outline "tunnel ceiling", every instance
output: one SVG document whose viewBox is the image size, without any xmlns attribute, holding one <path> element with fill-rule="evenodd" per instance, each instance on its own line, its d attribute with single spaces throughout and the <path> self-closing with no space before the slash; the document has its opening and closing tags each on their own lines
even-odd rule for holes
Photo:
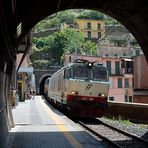
<svg viewBox="0 0 148 148">
<path fill-rule="evenodd" d="M 25 34 L 33 28 L 36 24 L 37 23 L 46 17 L 55 13 L 59 11 L 61 11 L 69 9 L 92 9 L 106 14 L 114 18 L 126 26 L 126 27 L 135 37 L 143 50 L 146 57 L 148 60 L 148 49 L 147 51 L 148 43 L 148 10 L 147 4 L 143 2 L 145 1 L 135 0 L 82 0 L 56 0 L 52 1 L 48 0 L 11 0 L 10 5 L 6 4 L 6 0 L 1 0 L 0 4 L 2 4 L 0 7 L 4 9 L 2 9 L 6 17 L 6 22 L 12 22 L 7 24 L 9 32 L 9 38 L 15 38 L 16 35 L 16 29 L 17 27 L 21 22 L 22 28 L 21 36 L 17 37 L 17 43 L 19 43 L 23 39 Z M 7 9 L 9 5 L 10 9 Z"/>
</svg>

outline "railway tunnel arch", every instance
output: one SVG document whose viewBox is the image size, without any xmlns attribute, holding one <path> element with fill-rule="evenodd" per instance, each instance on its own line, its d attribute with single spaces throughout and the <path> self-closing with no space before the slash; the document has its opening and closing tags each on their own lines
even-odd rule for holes
<svg viewBox="0 0 148 148">
<path fill-rule="evenodd" d="M 46 74 L 42 76 L 39 81 L 39 93 L 40 95 L 44 95 L 45 87 L 44 88 L 45 84 L 45 81 L 50 77 L 52 76 L 48 74 Z"/>
<path fill-rule="evenodd" d="M 12 71 L 15 61 L 16 48 L 20 44 L 22 40 L 29 31 L 40 21 L 46 17 L 55 13 L 59 11 L 63 11 L 63 10 L 80 8 L 83 9 L 92 9 L 106 14 L 114 18 L 124 25 L 134 36 L 138 42 L 142 49 L 148 62 L 148 35 L 147 37 L 148 31 L 147 27 L 148 25 L 148 11 L 146 3 L 142 2 L 142 3 L 137 0 L 127 0 L 123 1 L 119 0 L 120 1 L 114 0 L 110 1 L 106 0 L 80 0 L 82 1 L 76 0 L 71 1 L 67 0 L 65 1 L 59 0 L 55 0 L 51 5 L 51 2 L 46 0 L 41 1 L 39 0 L 33 1 L 31 4 L 29 0 L 19 1 L 14 1 L 8 5 L 4 0 L 0 2 L 0 7 L 2 11 L 0 13 L 3 17 L 0 18 L 0 38 L 2 42 L 0 44 L 1 50 L 2 52 L 0 56 L 1 57 L 0 62 L 0 80 L 3 80 L 0 86 L 3 89 L 0 89 L 0 99 L 0 104 L 4 104 L 8 98 L 7 97 L 6 90 L 9 90 Z M 0 146 L 2 145 L 4 140 L 7 136 L 7 132 L 8 130 L 6 122 L 8 122 L 7 120 L 6 113 L 3 112 L 0 117 L 5 123 L 0 123 L 0 130 L 4 133 L 2 139 L 0 135 Z M 19 36 L 17 38 L 16 32 L 17 26 L 21 25 L 21 31 Z M 12 12 L 7 11 L 9 7 Z M 6 22 L 6 28 L 3 26 Z M 9 55 L 8 53 L 9 50 Z"/>
</svg>

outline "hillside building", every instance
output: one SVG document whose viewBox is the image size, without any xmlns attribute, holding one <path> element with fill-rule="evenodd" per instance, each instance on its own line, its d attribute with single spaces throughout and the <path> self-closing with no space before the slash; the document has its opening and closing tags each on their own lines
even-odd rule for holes
<svg viewBox="0 0 148 148">
<path fill-rule="evenodd" d="M 104 20 L 87 19 L 82 19 L 78 18 L 77 17 L 76 22 L 77 23 L 69 25 L 65 24 L 63 24 L 61 30 L 64 30 L 68 28 L 72 28 L 77 31 L 82 32 L 85 39 L 88 39 L 96 41 L 100 38 L 104 36 L 105 36 L 105 24 Z"/>
</svg>

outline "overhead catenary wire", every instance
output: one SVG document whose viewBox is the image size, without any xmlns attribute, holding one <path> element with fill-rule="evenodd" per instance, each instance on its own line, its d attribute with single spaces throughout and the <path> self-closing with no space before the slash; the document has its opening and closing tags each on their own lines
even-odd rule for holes
<svg viewBox="0 0 148 148">
<path fill-rule="evenodd" d="M 99 38 L 98 37 L 98 42 L 104 39 L 105 37 L 106 36 L 102 36 L 105 34 L 115 26 L 118 22 L 115 23 L 109 28 L 100 35 L 103 37 Z M 115 30 L 114 28 L 113 32 Z"/>
</svg>

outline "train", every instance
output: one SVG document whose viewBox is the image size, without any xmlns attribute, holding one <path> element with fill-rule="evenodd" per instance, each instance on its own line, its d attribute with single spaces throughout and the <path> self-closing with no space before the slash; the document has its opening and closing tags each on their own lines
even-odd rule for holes
<svg viewBox="0 0 148 148">
<path fill-rule="evenodd" d="M 46 92 L 47 99 L 54 104 L 64 110 L 67 110 L 68 114 L 73 117 L 89 118 L 102 117 L 107 109 L 108 105 L 107 101 L 109 89 L 109 81 L 108 72 L 106 68 L 101 64 L 96 63 L 98 62 L 90 62 L 87 60 L 77 59 L 72 63 L 70 63 L 63 67 L 46 80 L 45 84 Z"/>
</svg>

